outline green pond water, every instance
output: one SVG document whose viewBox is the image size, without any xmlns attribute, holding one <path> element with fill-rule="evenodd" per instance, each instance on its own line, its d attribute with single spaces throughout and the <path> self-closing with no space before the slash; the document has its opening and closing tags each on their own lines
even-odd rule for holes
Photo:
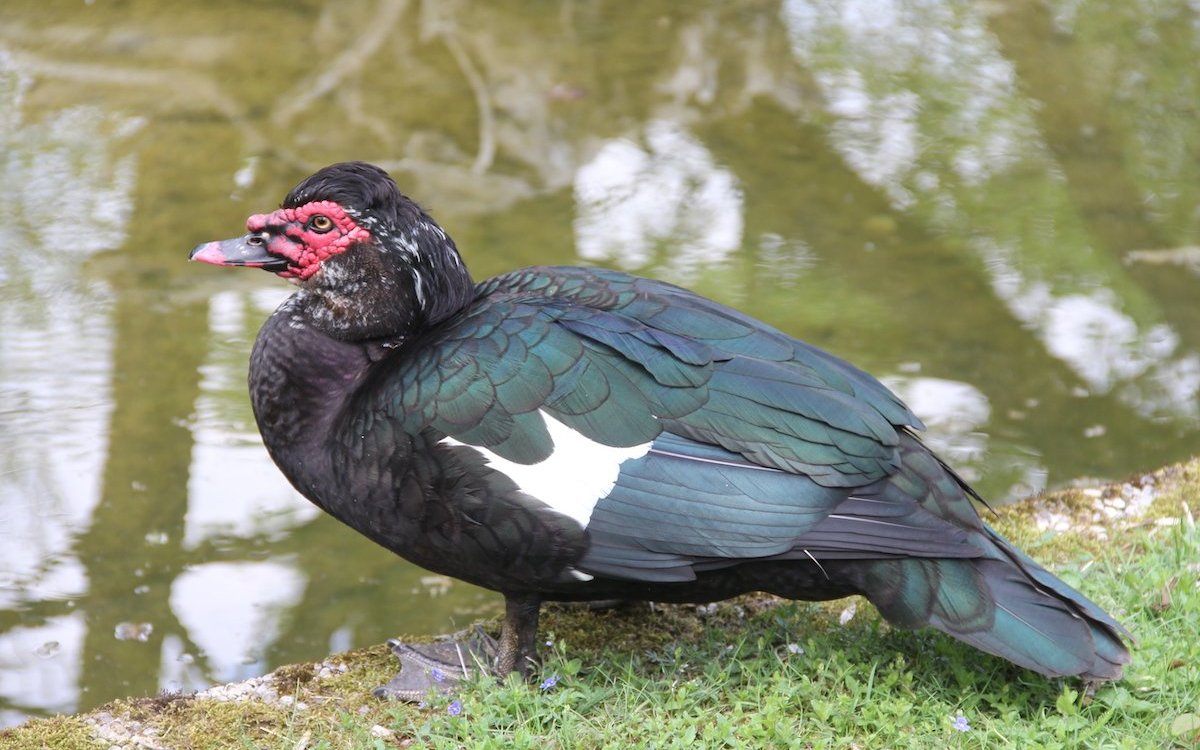
<svg viewBox="0 0 1200 750">
<path fill-rule="evenodd" d="M 387 0 L 175 3 L 4 0 L 0 27 L 0 727 L 42 714 L 88 708 L 119 696 L 198 688 L 405 633 L 444 633 L 498 607 L 499 596 L 414 569 L 318 513 L 285 484 L 260 446 L 244 387 L 247 352 L 260 323 L 291 287 L 267 273 L 228 271 L 184 262 L 195 243 L 240 234 L 246 215 L 274 207 L 294 182 L 325 163 L 354 158 L 379 162 L 454 235 L 477 278 L 531 263 L 580 263 L 621 268 L 690 286 L 860 364 L 892 385 L 930 425 L 929 442 L 991 498 L 1001 502 L 1081 477 L 1119 478 L 1192 455 L 1200 445 L 1200 8 L 1193 2 L 1050 0 L 1043 2 L 507 2 Z"/>
</svg>

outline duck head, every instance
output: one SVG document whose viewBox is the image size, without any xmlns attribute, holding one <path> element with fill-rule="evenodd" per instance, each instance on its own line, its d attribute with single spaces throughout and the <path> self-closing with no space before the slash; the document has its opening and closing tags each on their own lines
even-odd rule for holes
<svg viewBox="0 0 1200 750">
<path fill-rule="evenodd" d="M 473 284 L 452 239 L 417 204 L 402 194 L 385 170 L 359 161 L 330 165 L 302 181 L 286 196 L 279 210 L 250 216 L 243 236 L 200 244 L 191 251 L 189 259 L 216 265 L 261 268 L 297 284 L 301 288 L 293 298 L 292 312 L 330 336 L 343 340 L 402 339 L 448 318 L 465 306 L 473 296 Z"/>
</svg>

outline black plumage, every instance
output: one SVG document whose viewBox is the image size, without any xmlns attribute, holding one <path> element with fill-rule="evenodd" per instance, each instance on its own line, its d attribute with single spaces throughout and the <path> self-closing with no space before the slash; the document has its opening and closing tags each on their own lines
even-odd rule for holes
<svg viewBox="0 0 1200 750">
<path fill-rule="evenodd" d="M 288 479 L 310 500 L 376 542 L 423 567 L 499 591 L 509 602 L 495 669 L 526 671 L 533 654 L 540 601 L 636 598 L 669 601 L 709 601 L 756 589 L 810 601 L 863 593 L 894 625 L 931 626 L 1042 674 L 1115 679 L 1128 659 L 1124 629 L 1103 611 L 1003 540 L 979 518 L 971 489 L 917 439 L 920 421 L 881 383 L 847 363 L 747 316 L 675 286 L 612 271 L 571 267 L 531 267 L 473 284 L 451 239 L 380 169 L 351 162 L 328 167 L 302 182 L 272 215 L 251 217 L 245 237 L 196 247 L 191 257 L 216 264 L 260 266 L 297 281 L 301 288 L 263 325 L 251 358 L 250 395 L 267 448 Z M 563 468 L 570 445 L 580 449 L 580 481 L 537 483 L 539 469 Z"/>
</svg>

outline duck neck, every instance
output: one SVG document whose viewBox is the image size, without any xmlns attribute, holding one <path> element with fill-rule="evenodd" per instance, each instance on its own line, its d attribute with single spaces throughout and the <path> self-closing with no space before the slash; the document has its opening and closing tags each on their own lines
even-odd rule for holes
<svg viewBox="0 0 1200 750">
<path fill-rule="evenodd" d="M 337 418 L 370 366 L 372 348 L 369 344 L 344 341 L 324 333 L 308 322 L 302 313 L 299 295 L 294 295 L 276 310 L 261 329 L 250 358 L 249 388 L 252 406 L 261 435 L 272 458 L 295 487 L 312 501 L 321 496 L 322 477 L 329 477 L 330 458 L 326 443 L 335 430 Z"/>
</svg>

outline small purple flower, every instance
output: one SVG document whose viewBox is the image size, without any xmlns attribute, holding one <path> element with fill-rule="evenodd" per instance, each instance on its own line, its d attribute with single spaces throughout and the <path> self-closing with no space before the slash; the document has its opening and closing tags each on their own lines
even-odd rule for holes
<svg viewBox="0 0 1200 750">
<path fill-rule="evenodd" d="M 552 688 L 556 686 L 559 678 L 556 674 L 545 679 L 540 685 L 540 689 L 544 691 Z"/>
<path fill-rule="evenodd" d="M 971 728 L 969 723 L 966 717 L 960 714 L 953 719 L 952 727 L 959 732 L 968 732 Z"/>
<path fill-rule="evenodd" d="M 462 710 L 462 704 L 460 700 L 455 700 L 450 703 L 447 709 L 448 714 L 452 716 L 457 716 L 461 714 Z"/>
<path fill-rule="evenodd" d="M 431 671 L 431 676 L 433 680 L 439 683 L 443 682 L 446 677 L 445 673 L 441 669 L 434 667 Z"/>
</svg>

